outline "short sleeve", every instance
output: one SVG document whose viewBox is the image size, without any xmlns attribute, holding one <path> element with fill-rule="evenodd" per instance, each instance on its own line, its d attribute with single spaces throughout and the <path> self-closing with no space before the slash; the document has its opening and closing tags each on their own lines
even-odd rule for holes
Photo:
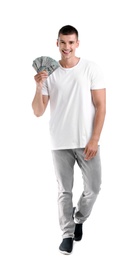
<svg viewBox="0 0 140 260">
<path fill-rule="evenodd" d="M 42 91 L 42 95 L 48 95 L 49 97 L 49 91 L 47 83 L 47 82 L 46 80 L 43 84 Z"/>
<path fill-rule="evenodd" d="M 96 64 L 96 66 L 95 64 L 92 68 L 91 77 L 91 90 L 101 89 L 105 88 L 104 76 L 103 72 L 100 67 L 100 66 Z"/>
</svg>

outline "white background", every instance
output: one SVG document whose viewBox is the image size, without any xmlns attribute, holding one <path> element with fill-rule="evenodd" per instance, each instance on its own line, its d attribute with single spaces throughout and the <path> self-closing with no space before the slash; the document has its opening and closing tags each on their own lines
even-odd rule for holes
<svg viewBox="0 0 140 260">
<path fill-rule="evenodd" d="M 140 259 L 139 245 L 140 237 L 140 200 L 140 177 L 139 154 L 140 140 L 139 136 L 140 130 L 139 116 L 140 110 L 139 98 L 140 78 L 140 12 L 139 1 L 111 0 L 64 1 L 60 0 L 20 1 L 15 0 L 1 2 L 0 11 L 0 32 L 1 36 L 0 47 L 0 166 L 0 260 L 21 259 L 27 260 L 62 259 L 69 256 L 71 259 L 84 258 L 99 260 L 107 259 L 109 260 Z M 61 241 L 61 232 L 59 227 L 57 209 L 57 185 L 54 172 L 50 148 L 49 131 L 49 106 L 42 118 L 36 118 L 32 112 L 31 103 L 35 92 L 34 71 L 32 67 L 32 62 L 36 57 L 44 55 L 59 59 L 59 53 L 56 43 L 58 30 L 67 23 L 76 27 L 79 32 L 80 46 L 77 52 L 78 56 L 92 60 L 99 64 L 104 73 L 107 90 L 107 114 L 101 140 L 102 171 L 103 177 L 102 189 L 90 217 L 84 226 L 84 235 L 82 241 L 74 244 L 74 249 L 72 255 L 64 256 L 59 253 L 58 248 Z M 82 190 L 81 172 L 76 165 L 75 170 L 75 179 L 73 200 L 75 204 Z"/>
</svg>

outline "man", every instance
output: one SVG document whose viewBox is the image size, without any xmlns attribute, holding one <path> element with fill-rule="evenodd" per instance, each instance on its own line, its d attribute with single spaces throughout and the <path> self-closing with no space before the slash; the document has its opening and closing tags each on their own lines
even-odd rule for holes
<svg viewBox="0 0 140 260">
<path fill-rule="evenodd" d="M 39 73 L 34 77 L 36 82 L 36 92 L 32 103 L 32 107 L 36 116 L 42 116 L 50 99 L 50 110 L 51 114 L 50 121 L 50 132 L 52 147 L 52 153 L 55 171 L 58 184 L 58 201 L 59 219 L 63 240 L 59 247 L 60 251 L 65 254 L 71 254 L 73 247 L 73 240 L 78 241 L 82 239 L 83 230 L 82 230 L 84 221 L 88 218 L 92 210 L 92 208 L 100 190 L 101 182 L 101 169 L 99 145 L 99 141 L 105 118 L 106 104 L 106 98 L 104 82 L 102 73 L 98 65 L 93 62 L 85 60 L 74 55 L 79 45 L 78 34 L 77 29 L 70 25 L 66 25 L 59 30 L 57 43 L 61 56 L 59 63 L 59 67 L 48 77 L 45 71 Z M 77 162 L 82 172 L 84 188 L 76 207 L 73 207 L 72 200 L 73 176 L 75 162 Z"/>
</svg>

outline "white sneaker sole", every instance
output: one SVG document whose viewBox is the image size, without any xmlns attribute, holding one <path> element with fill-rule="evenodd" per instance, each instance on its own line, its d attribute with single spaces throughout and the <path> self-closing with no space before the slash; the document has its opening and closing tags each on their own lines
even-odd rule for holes
<svg viewBox="0 0 140 260">
<path fill-rule="evenodd" d="M 69 255 L 73 252 L 68 253 L 70 252 L 64 251 L 59 250 L 60 252 L 61 253 L 67 255 Z"/>
</svg>

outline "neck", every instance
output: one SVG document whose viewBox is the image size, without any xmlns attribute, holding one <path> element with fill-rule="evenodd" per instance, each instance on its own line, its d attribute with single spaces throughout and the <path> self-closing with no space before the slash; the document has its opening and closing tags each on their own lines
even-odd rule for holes
<svg viewBox="0 0 140 260">
<path fill-rule="evenodd" d="M 81 58 L 75 57 L 72 59 L 62 59 L 59 61 L 61 66 L 65 68 L 70 68 L 76 66 L 80 59 Z"/>
</svg>

